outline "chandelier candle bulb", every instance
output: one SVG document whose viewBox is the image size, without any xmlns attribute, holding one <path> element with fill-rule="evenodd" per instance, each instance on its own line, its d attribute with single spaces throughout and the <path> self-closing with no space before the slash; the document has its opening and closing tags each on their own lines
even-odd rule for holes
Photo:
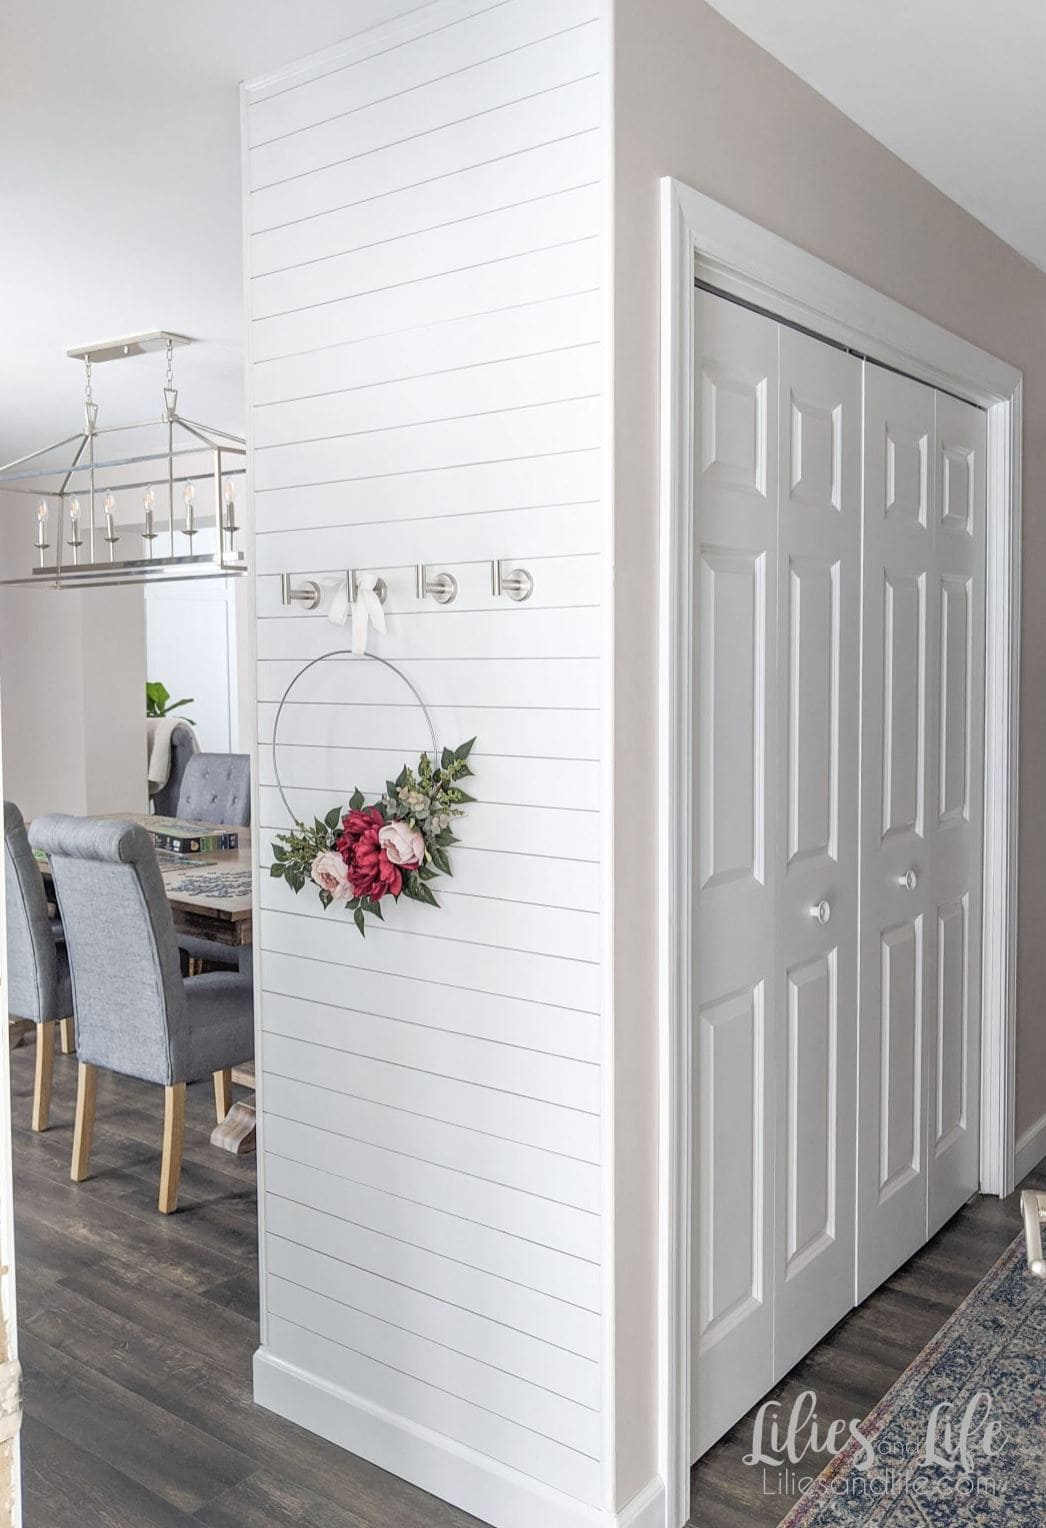
<svg viewBox="0 0 1046 1528">
<path fill-rule="evenodd" d="M 74 556 L 74 563 L 78 562 L 78 550 L 84 544 L 80 535 L 81 503 L 75 495 L 69 502 L 69 517 L 71 529 L 71 536 L 68 543 L 73 550 Z"/>
<path fill-rule="evenodd" d="M 37 534 L 36 547 L 41 553 L 48 548 L 49 544 L 46 538 L 46 527 L 49 515 L 49 507 L 46 500 L 40 499 L 37 508 Z M 41 555 L 41 564 L 43 560 Z"/>
<path fill-rule="evenodd" d="M 232 538 L 239 530 L 235 516 L 235 484 L 231 478 L 226 478 L 224 484 L 225 526 L 225 532 L 230 539 L 230 548 Z"/>
<path fill-rule="evenodd" d="M 154 528 L 154 517 L 155 491 L 151 485 L 145 489 L 143 497 L 144 515 L 144 522 L 143 537 L 149 544 L 149 551 L 151 556 L 152 550 L 151 542 L 157 537 Z"/>
<path fill-rule="evenodd" d="M 115 560 L 115 545 L 119 539 L 115 529 L 114 519 L 115 499 L 112 492 L 107 492 L 104 501 L 104 511 L 106 526 L 106 534 L 105 539 L 110 549 L 110 562 Z"/>
<path fill-rule="evenodd" d="M 185 528 L 184 532 L 187 537 L 191 538 L 196 534 L 195 519 L 194 496 L 195 492 L 193 482 L 189 481 L 184 485 L 183 498 L 185 509 Z"/>
</svg>

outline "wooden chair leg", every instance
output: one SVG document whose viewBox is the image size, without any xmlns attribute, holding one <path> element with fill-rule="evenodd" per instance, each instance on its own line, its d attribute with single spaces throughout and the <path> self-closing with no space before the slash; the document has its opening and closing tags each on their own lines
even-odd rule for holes
<svg viewBox="0 0 1046 1528">
<path fill-rule="evenodd" d="M 224 1121 L 232 1105 L 232 1069 L 216 1071 L 213 1075 L 215 1102 L 216 1120 L 219 1125 Z"/>
<path fill-rule="evenodd" d="M 75 1038 L 74 1019 L 70 1017 L 59 1021 L 62 1053 L 66 1055 L 74 1054 L 75 1049 Z"/>
<path fill-rule="evenodd" d="M 88 1176 L 96 1106 L 97 1080 L 97 1068 L 81 1061 L 78 1068 L 78 1084 L 71 1173 L 73 1182 L 81 1182 Z"/>
<path fill-rule="evenodd" d="M 32 1129 L 38 1133 L 48 1129 L 54 1064 L 55 1024 L 52 1020 L 37 1024 L 35 1075 L 32 1120 Z"/>
<path fill-rule="evenodd" d="M 162 1164 L 158 1207 L 161 1213 L 172 1214 L 176 1208 L 183 1153 L 186 1083 L 165 1086 L 165 1107 Z"/>
</svg>

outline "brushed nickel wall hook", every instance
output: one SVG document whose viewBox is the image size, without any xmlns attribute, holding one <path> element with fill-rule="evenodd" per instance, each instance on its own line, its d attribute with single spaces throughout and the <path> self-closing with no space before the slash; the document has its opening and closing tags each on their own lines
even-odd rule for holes
<svg viewBox="0 0 1046 1528">
<path fill-rule="evenodd" d="M 416 568 L 416 592 L 419 599 L 430 597 L 443 605 L 452 603 L 458 594 L 458 584 L 456 578 L 448 572 L 430 573 L 427 565 L 419 564 Z"/>
<path fill-rule="evenodd" d="M 346 576 L 348 597 L 350 604 L 354 604 L 358 601 L 359 589 L 358 576 L 359 570 L 347 570 Z M 373 591 L 382 605 L 386 602 L 388 591 L 386 581 L 381 577 L 377 577 Z"/>
<path fill-rule="evenodd" d="M 533 594 L 534 580 L 529 571 L 521 568 L 506 568 L 507 559 L 495 559 L 491 564 L 491 593 L 496 597 L 506 596 L 514 601 L 521 602 L 526 600 Z"/>
<path fill-rule="evenodd" d="M 315 580 L 305 579 L 296 587 L 292 581 L 292 575 L 286 573 L 281 576 L 281 599 L 284 606 L 300 604 L 309 610 L 315 610 L 320 603 L 321 593 L 319 585 Z"/>
</svg>

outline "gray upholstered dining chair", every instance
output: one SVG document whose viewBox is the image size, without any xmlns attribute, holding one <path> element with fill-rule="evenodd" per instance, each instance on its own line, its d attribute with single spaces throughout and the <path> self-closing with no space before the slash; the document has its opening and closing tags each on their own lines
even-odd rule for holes
<svg viewBox="0 0 1046 1528">
<path fill-rule="evenodd" d="M 65 929 L 75 1011 L 79 1074 L 71 1176 L 78 1183 L 88 1175 L 99 1067 L 164 1087 L 165 1109 L 159 1209 L 170 1214 L 176 1207 L 182 1153 L 186 1084 L 213 1076 L 218 1117 L 224 1117 L 232 1067 L 254 1056 L 251 982 L 234 972 L 216 972 L 184 982 L 180 972 L 176 933 L 151 837 L 140 824 L 54 815 L 33 822 L 29 835 L 32 846 L 48 854 Z"/>
<path fill-rule="evenodd" d="M 238 826 L 250 825 L 251 810 L 250 756 L 246 754 L 197 753 L 189 759 L 184 771 L 178 801 L 177 816 L 189 821 Z M 236 968 L 249 973 L 253 952 L 192 935 L 180 935 L 179 944 L 192 969 L 198 963 L 203 962 Z"/>
<path fill-rule="evenodd" d="M 42 1131 L 48 1128 L 53 1078 L 55 1030 L 61 1026 L 63 1050 L 72 1050 L 72 997 L 68 961 L 63 939 L 57 937 L 49 913 L 42 872 L 32 853 L 21 812 L 13 802 L 4 801 L 8 967 L 8 1011 L 11 1018 L 30 1020 L 36 1025 L 36 1058 L 32 1121 L 33 1131 Z"/>
<path fill-rule="evenodd" d="M 177 802 L 177 816 L 190 821 L 229 825 L 249 825 L 251 800 L 250 779 L 250 757 L 246 754 L 197 753 L 188 759 L 182 776 Z"/>
</svg>

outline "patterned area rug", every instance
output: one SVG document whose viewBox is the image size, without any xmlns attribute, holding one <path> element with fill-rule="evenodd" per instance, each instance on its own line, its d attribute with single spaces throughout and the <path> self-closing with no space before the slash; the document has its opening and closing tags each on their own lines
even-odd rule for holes
<svg viewBox="0 0 1046 1528">
<path fill-rule="evenodd" d="M 1027 1272 L 1023 1237 L 1019 1237 L 863 1423 L 860 1432 L 874 1450 L 874 1460 L 858 1438 L 851 1439 L 782 1522 L 780 1528 L 949 1528 L 955 1525 L 1000 1525 L 1042 1528 L 1046 1523 L 1046 1280 L 1035 1279 Z"/>
</svg>

